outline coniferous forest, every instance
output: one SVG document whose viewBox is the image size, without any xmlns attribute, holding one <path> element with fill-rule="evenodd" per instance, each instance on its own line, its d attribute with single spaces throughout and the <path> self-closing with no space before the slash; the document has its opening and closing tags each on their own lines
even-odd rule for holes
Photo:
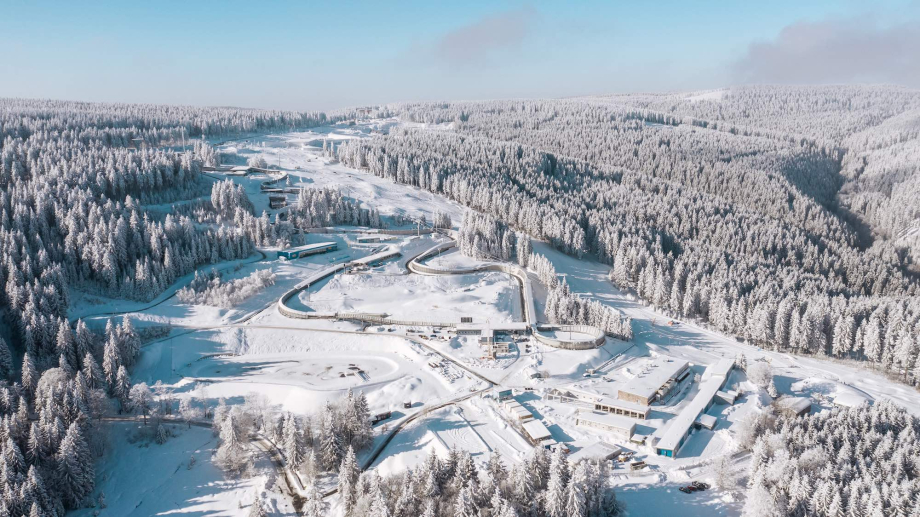
<svg viewBox="0 0 920 517">
<path fill-rule="evenodd" d="M 912 385 L 920 384 L 920 258 L 917 154 L 920 147 L 920 92 L 898 87 L 793 87 L 753 86 L 730 89 L 720 99 L 690 101 L 680 95 L 633 95 L 542 101 L 505 101 L 401 104 L 382 108 L 379 115 L 393 115 L 414 122 L 448 126 L 450 132 L 401 127 L 369 140 L 352 140 L 336 148 L 342 162 L 380 176 L 436 192 L 493 217 L 508 228 L 541 239 L 574 256 L 592 256 L 612 266 L 611 281 L 674 316 L 700 319 L 716 329 L 774 350 L 865 361 Z M 507 253 L 509 246 L 501 241 L 497 253 Z"/>
<path fill-rule="evenodd" d="M 199 225 L 186 216 L 162 215 L 146 210 L 144 205 L 175 202 L 208 194 L 214 182 L 198 174 L 202 165 L 216 165 L 217 155 L 203 138 L 310 127 L 335 121 L 324 114 L 263 111 L 229 108 L 202 108 L 4 99 L 0 103 L 0 308 L 9 340 L 0 338 L 0 474 L 3 478 L 0 515 L 58 516 L 82 503 L 95 484 L 93 460 L 104 447 L 95 431 L 111 397 L 125 410 L 142 405 L 145 416 L 151 393 L 144 383 L 131 387 L 128 373 L 139 353 L 140 338 L 127 318 L 120 324 L 110 321 L 104 332 L 91 330 L 81 321 L 68 321 L 70 289 L 86 290 L 115 298 L 148 301 L 200 265 L 246 257 L 254 252 L 254 242 L 245 230 L 225 225 Z"/>
<path fill-rule="evenodd" d="M 610 265 L 609 281 L 668 315 L 693 321 L 766 349 L 864 364 L 912 387 L 920 383 L 920 91 L 890 86 L 748 86 L 729 89 L 716 98 L 691 99 L 681 94 L 603 96 L 556 100 L 408 103 L 326 114 L 241 109 L 0 99 L 0 516 L 58 516 L 86 504 L 96 484 L 95 460 L 104 448 L 101 417 L 114 409 L 157 418 L 172 410 L 168 396 L 130 377 L 141 353 L 142 335 L 125 316 L 94 330 L 71 314 L 73 293 L 84 292 L 119 300 L 152 302 L 183 276 L 196 274 L 176 299 L 227 308 L 272 285 L 276 277 L 267 269 L 236 280 L 197 272 L 199 267 L 254 256 L 257 247 L 299 245 L 303 230 L 332 224 L 385 228 L 379 212 L 333 188 L 302 189 L 282 221 L 257 212 L 242 186 L 202 174 L 202 168 L 220 165 L 217 139 L 290 131 L 369 118 L 399 118 L 372 136 L 322 144 L 325 159 L 440 195 L 467 207 L 457 240 L 462 253 L 481 259 L 514 262 L 534 272 L 546 289 L 545 322 L 592 324 L 625 341 L 634 338 L 630 318 L 601 302 L 573 292 L 548 259 L 532 249 L 535 238 L 569 255 Z M 483 470 L 465 452 L 453 450 L 447 460 L 432 455 L 423 463 L 389 478 L 360 470 L 354 457 L 374 441 L 367 399 L 350 392 L 345 400 L 319 408 L 310 417 L 261 413 L 259 400 L 231 407 L 222 401 L 210 416 L 220 444 L 214 462 L 237 476 L 253 466 L 244 438 L 257 430 L 279 443 L 286 462 L 307 478 L 338 472 L 338 489 L 348 515 L 511 515 L 596 516 L 621 514 L 605 462 L 572 463 L 539 447 L 521 463 L 508 467 L 494 454 Z M 916 515 L 918 505 L 917 420 L 889 403 L 827 412 L 803 418 L 767 415 L 755 441 L 746 510 L 752 515 Z M 327 509 L 313 486 L 306 511 L 321 516 Z M 200 415 L 184 400 L 178 411 L 189 423 Z M 433 226 L 450 230 L 450 215 L 437 211 Z"/>
</svg>

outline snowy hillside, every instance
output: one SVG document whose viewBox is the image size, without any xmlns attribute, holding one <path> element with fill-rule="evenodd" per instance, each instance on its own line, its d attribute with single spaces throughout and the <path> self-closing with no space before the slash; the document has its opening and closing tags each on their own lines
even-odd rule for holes
<svg viewBox="0 0 920 517">
<path fill-rule="evenodd" d="M 411 515 L 570 516 L 657 515 L 910 515 L 919 493 L 916 458 L 920 411 L 920 293 L 916 249 L 916 116 L 920 92 L 894 87 L 750 87 L 656 95 L 620 95 L 559 100 L 413 103 L 314 114 L 11 100 L 0 100 L 0 276 L 4 322 L 0 348 L 0 471 L 4 478 L 0 515 Z"/>
</svg>

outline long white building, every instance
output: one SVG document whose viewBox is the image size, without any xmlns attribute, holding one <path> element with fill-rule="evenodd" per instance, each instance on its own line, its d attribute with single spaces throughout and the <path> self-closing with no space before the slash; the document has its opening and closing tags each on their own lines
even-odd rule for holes
<svg viewBox="0 0 920 517">
<path fill-rule="evenodd" d="M 600 429 L 609 433 L 614 437 L 627 442 L 635 432 L 636 425 L 634 421 L 628 418 L 607 413 L 595 412 L 579 412 L 576 418 L 576 425 Z"/>
<path fill-rule="evenodd" d="M 734 364 L 733 359 L 721 359 L 714 365 L 709 366 L 705 372 L 696 395 L 676 417 L 672 419 L 669 426 L 662 437 L 655 446 L 657 455 L 669 457 L 675 457 L 690 435 L 694 424 L 702 414 L 712 406 L 717 392 L 725 386 Z"/>
</svg>

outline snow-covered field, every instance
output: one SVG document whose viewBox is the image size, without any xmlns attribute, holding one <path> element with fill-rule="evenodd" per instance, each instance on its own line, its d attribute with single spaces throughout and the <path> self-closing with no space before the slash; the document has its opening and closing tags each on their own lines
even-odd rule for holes
<svg viewBox="0 0 920 517">
<path fill-rule="evenodd" d="M 311 290 L 300 295 L 301 303 L 319 312 L 330 311 L 385 313 L 396 319 L 430 321 L 459 322 L 459 315 L 470 316 L 476 321 L 503 322 L 521 320 L 519 287 L 516 282 L 504 273 L 490 272 L 474 275 L 437 276 L 370 274 L 349 274 L 337 276 L 327 282 L 316 293 Z"/>
</svg>

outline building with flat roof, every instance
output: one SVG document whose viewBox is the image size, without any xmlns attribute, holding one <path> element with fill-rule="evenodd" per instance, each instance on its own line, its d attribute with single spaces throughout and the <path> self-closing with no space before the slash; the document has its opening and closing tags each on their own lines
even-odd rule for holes
<svg viewBox="0 0 920 517">
<path fill-rule="evenodd" d="M 524 407 L 517 401 L 512 398 L 502 403 L 507 413 L 515 419 L 522 422 L 526 422 L 533 419 L 532 413 Z"/>
<path fill-rule="evenodd" d="M 287 205 L 287 200 L 285 195 L 269 194 L 269 207 L 272 209 L 276 209 L 281 208 Z"/>
<path fill-rule="evenodd" d="M 599 412 L 578 412 L 576 419 L 576 425 L 584 427 L 590 427 L 606 431 L 616 438 L 626 441 L 630 438 L 635 431 L 636 425 L 634 421 L 628 418 L 607 413 Z"/>
<path fill-rule="evenodd" d="M 551 439 L 552 435 L 545 425 L 539 420 L 530 420 L 522 424 L 524 432 L 528 439 L 535 445 L 545 440 Z"/>
<path fill-rule="evenodd" d="M 714 416 L 703 413 L 695 420 L 694 425 L 697 429 L 704 428 L 709 430 L 713 430 L 717 424 L 717 420 Z"/>
<path fill-rule="evenodd" d="M 724 387 L 734 365 L 734 359 L 721 359 L 714 365 L 709 366 L 705 372 L 696 395 L 672 421 L 664 434 L 655 446 L 657 455 L 669 457 L 675 457 L 691 433 L 695 423 L 699 420 L 701 415 L 711 407 L 715 401 L 716 393 Z M 706 419 L 699 423 L 714 426 L 716 422 Z"/>
<path fill-rule="evenodd" d="M 723 391 L 721 390 L 716 393 L 716 399 L 724 403 L 733 405 L 737 400 L 739 396 L 738 392 L 733 390 L 729 390 Z"/>
<path fill-rule="evenodd" d="M 577 463 L 582 460 L 611 460 L 617 457 L 622 450 L 622 448 L 604 441 L 596 441 L 579 449 L 579 450 L 569 455 L 568 458 L 571 463 Z"/>
<path fill-rule="evenodd" d="M 643 372 L 629 381 L 618 390 L 618 399 L 639 404 L 648 405 L 657 400 L 665 402 L 678 393 L 688 383 L 692 380 L 691 372 L 687 361 L 660 355 L 644 368 Z"/>
<path fill-rule="evenodd" d="M 650 412 L 649 406 L 633 402 L 607 397 L 600 397 L 594 404 L 594 410 L 608 413 L 614 415 L 618 415 L 643 420 L 648 419 Z"/>
<path fill-rule="evenodd" d="M 333 242 L 322 242 L 291 248 L 284 250 L 278 251 L 278 257 L 287 259 L 289 260 L 324 253 L 338 249 L 337 243 Z"/>
<path fill-rule="evenodd" d="M 551 388 L 547 394 L 546 399 L 576 405 L 588 409 L 643 420 L 648 419 L 650 408 L 646 405 L 635 403 L 567 387 L 565 388 Z"/>
<path fill-rule="evenodd" d="M 464 321 L 471 318 L 465 317 L 461 317 L 461 323 L 456 326 L 456 331 L 458 335 L 471 335 L 480 336 L 489 335 L 493 337 L 496 332 L 515 334 L 525 334 L 529 331 L 530 327 L 526 322 L 501 322 L 495 323 L 491 322 L 475 323 Z"/>
</svg>

